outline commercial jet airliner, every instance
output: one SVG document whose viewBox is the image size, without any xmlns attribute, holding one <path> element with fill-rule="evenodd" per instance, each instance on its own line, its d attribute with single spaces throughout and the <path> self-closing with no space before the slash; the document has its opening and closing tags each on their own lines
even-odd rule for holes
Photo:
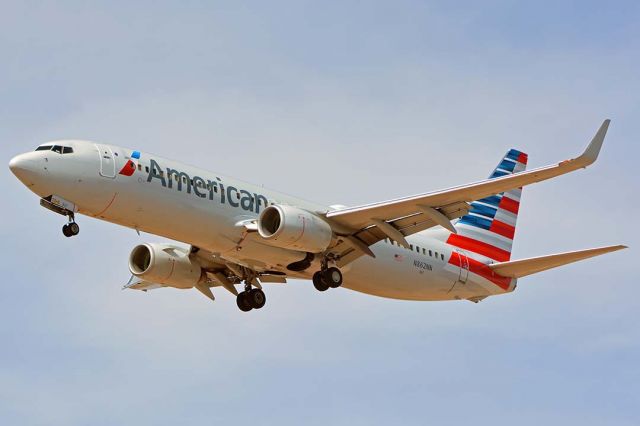
<svg viewBox="0 0 640 426">
<path fill-rule="evenodd" d="M 69 219 L 62 229 L 66 238 L 78 235 L 77 213 L 182 242 L 186 245 L 146 243 L 134 247 L 129 257 L 131 277 L 125 288 L 145 291 L 162 287 L 197 290 L 214 301 L 212 288 L 221 287 L 235 295 L 238 308 L 244 312 L 262 308 L 266 301 L 263 283 L 286 283 L 287 279 L 310 279 L 317 290 L 323 291 L 340 286 L 367 294 L 396 299 L 429 301 L 444 300 L 468 300 L 477 303 L 486 297 L 515 291 L 517 279 L 552 268 L 624 248 L 616 245 L 511 261 L 511 252 L 523 186 L 556 177 L 591 165 L 598 157 L 609 123 L 606 119 L 584 152 L 576 158 L 526 171 L 528 155 L 515 149 L 508 150 L 488 179 L 437 191 L 354 207 L 314 204 L 251 184 L 134 149 L 80 140 L 64 140 L 49 142 L 11 160 L 9 166 L 20 181 L 39 197 L 42 206 Z"/>
</svg>

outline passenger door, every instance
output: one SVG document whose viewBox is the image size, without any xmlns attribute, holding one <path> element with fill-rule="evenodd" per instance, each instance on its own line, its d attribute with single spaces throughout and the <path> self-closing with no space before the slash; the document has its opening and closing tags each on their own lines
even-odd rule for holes
<svg viewBox="0 0 640 426">
<path fill-rule="evenodd" d="M 459 250 L 454 250 L 459 258 L 460 269 L 459 273 L 458 282 L 464 284 L 467 282 L 469 271 L 469 262 L 468 258 L 463 251 Z"/>
<path fill-rule="evenodd" d="M 115 178 L 116 174 L 116 164 L 113 152 L 111 148 L 106 145 L 96 144 L 96 148 L 97 148 L 100 159 L 100 166 L 99 171 L 100 175 L 106 178 Z"/>
</svg>

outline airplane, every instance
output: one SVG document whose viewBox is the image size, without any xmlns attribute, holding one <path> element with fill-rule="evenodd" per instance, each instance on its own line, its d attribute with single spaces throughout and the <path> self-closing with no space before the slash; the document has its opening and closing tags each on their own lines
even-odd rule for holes
<svg viewBox="0 0 640 426">
<path fill-rule="evenodd" d="M 33 151 L 13 157 L 8 165 L 15 176 L 40 198 L 40 205 L 68 218 L 62 230 L 65 237 L 78 236 L 77 213 L 181 242 L 186 245 L 146 243 L 133 247 L 128 260 L 131 278 L 124 288 L 145 291 L 164 287 L 195 289 L 214 301 L 213 288 L 222 287 L 234 295 L 239 309 L 245 312 L 262 308 L 266 302 L 263 283 L 286 283 L 288 279 L 310 280 L 318 291 L 342 287 L 366 294 L 395 299 L 423 301 L 460 300 L 478 302 L 490 296 L 514 292 L 519 278 L 628 247 L 616 245 L 516 260 L 510 258 L 523 186 L 557 177 L 591 165 L 599 155 L 610 121 L 605 120 L 583 153 L 576 158 L 526 171 L 528 155 L 511 148 L 487 179 L 442 190 L 353 207 L 316 204 L 258 186 L 138 150 L 83 140 L 61 140 L 44 143 Z"/>
</svg>

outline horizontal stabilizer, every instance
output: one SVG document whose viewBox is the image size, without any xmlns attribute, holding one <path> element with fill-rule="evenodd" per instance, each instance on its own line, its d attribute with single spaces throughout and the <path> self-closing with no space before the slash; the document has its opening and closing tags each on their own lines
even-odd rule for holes
<svg viewBox="0 0 640 426">
<path fill-rule="evenodd" d="M 501 276 L 514 278 L 518 278 L 522 277 L 571 263 L 611 252 L 627 248 L 623 245 L 612 246 L 582 250 L 531 258 L 505 262 L 495 263 L 487 266 Z"/>
</svg>

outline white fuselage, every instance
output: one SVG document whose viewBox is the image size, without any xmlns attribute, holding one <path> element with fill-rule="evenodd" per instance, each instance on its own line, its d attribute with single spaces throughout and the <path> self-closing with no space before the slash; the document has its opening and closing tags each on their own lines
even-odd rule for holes
<svg viewBox="0 0 640 426">
<path fill-rule="evenodd" d="M 147 153 L 141 153 L 130 176 L 119 173 L 127 164 L 133 151 L 126 148 L 83 141 L 63 141 L 63 145 L 73 147 L 73 154 L 63 154 L 50 151 L 37 151 L 20 155 L 21 169 L 16 174 L 33 192 L 42 197 L 56 195 L 75 204 L 78 213 L 186 243 L 214 253 L 227 261 L 249 267 L 281 271 L 292 277 L 307 279 L 320 268 L 319 263 L 302 272 L 293 272 L 286 269 L 287 264 L 303 259 L 306 254 L 267 245 L 256 232 L 248 232 L 243 223 L 256 218 L 267 204 L 289 204 L 314 212 L 325 213 L 328 208 L 254 185 Z M 480 267 L 489 261 L 477 256 L 467 259 L 467 254 L 446 243 L 446 230 L 439 228 L 416 234 L 407 238 L 414 249 L 407 249 L 384 239 L 370 247 L 376 257 L 363 256 L 344 268 L 344 288 L 383 297 L 412 300 L 480 299 L 487 296 L 514 291 L 515 279 L 501 286 L 469 270 L 468 260 Z M 465 258 L 464 262 L 451 263 L 452 257 Z M 175 173 L 170 176 L 167 169 L 175 170 L 180 177 L 176 180 Z"/>
</svg>

